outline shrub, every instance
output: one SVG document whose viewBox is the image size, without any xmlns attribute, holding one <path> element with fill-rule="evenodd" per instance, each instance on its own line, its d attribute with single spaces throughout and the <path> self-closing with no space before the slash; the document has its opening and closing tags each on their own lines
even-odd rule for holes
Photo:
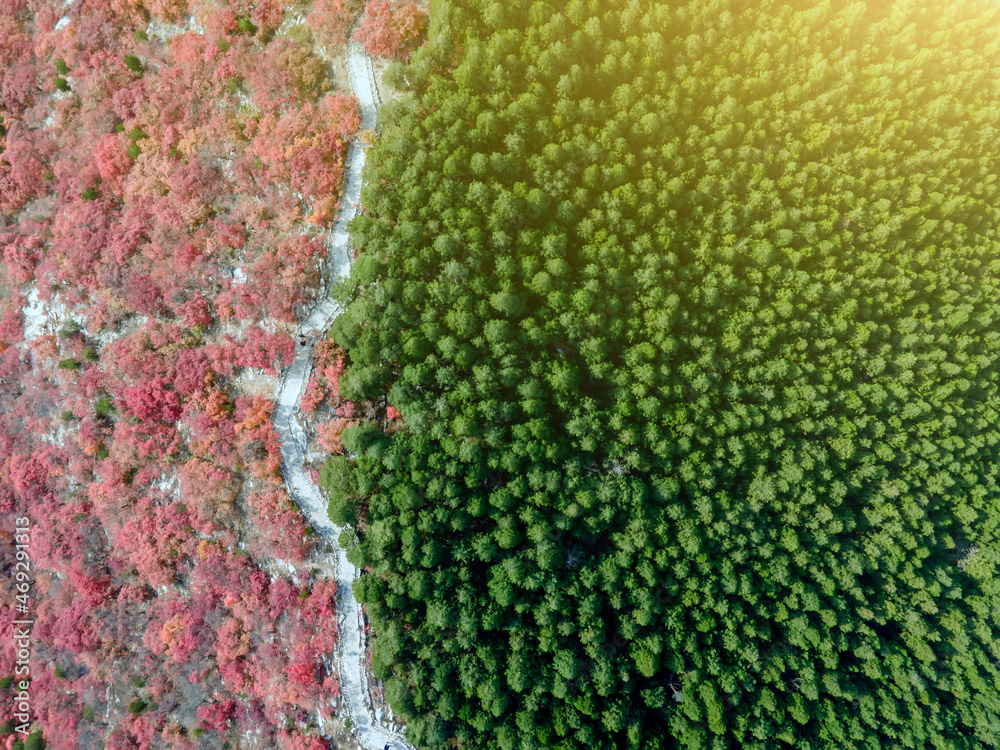
<svg viewBox="0 0 1000 750">
<path fill-rule="evenodd" d="M 95 413 L 100 416 L 106 417 L 111 416 L 113 409 L 113 403 L 111 398 L 109 395 L 105 395 L 99 398 L 95 404 Z"/>
<path fill-rule="evenodd" d="M 58 333 L 59 337 L 63 339 L 67 339 L 72 337 L 80 332 L 81 328 L 80 324 L 74 320 L 70 320 L 63 324 Z"/>
<path fill-rule="evenodd" d="M 240 34 L 253 35 L 257 33 L 257 27 L 250 18 L 244 17 L 238 18 L 237 27 Z"/>
</svg>

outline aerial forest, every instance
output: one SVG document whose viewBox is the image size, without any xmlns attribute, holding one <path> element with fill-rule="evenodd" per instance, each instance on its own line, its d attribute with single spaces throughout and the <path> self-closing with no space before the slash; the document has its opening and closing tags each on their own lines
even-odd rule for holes
<svg viewBox="0 0 1000 750">
<path fill-rule="evenodd" d="M 985 749 L 1000 746 L 1000 596 L 997 573 L 1000 502 L 1000 5 L 988 1 L 568 0 L 434 0 L 426 44 L 391 64 L 382 79 L 398 93 L 382 110 L 352 237 L 359 256 L 335 295 L 347 306 L 330 333 L 344 352 L 339 397 L 376 405 L 343 429 L 321 474 L 334 522 L 353 527 L 341 538 L 365 573 L 355 586 L 373 626 L 372 668 L 415 745 L 428 750 L 886 748 Z"/>
<path fill-rule="evenodd" d="M 214 750 L 245 746 L 265 750 L 331 750 L 348 741 L 339 668 L 338 586 L 327 544 L 294 504 L 283 480 L 281 441 L 272 424 L 278 375 L 293 360 L 297 322 L 322 294 L 329 233 L 341 203 L 345 153 L 360 124 L 358 101 L 338 67 L 356 15 L 370 45 L 410 45 L 423 17 L 409 9 L 405 30 L 387 24 L 385 9 L 341 0 L 0 0 L 0 704 L 1 750 Z M 314 350 L 316 375 L 302 410 L 328 431 L 332 450 L 339 436 L 334 409 L 354 408 L 336 397 L 338 352 L 329 343 Z M 23 658 L 12 635 L 31 626 Z M 30 711 L 17 709 L 21 693 L 30 694 Z"/>
</svg>

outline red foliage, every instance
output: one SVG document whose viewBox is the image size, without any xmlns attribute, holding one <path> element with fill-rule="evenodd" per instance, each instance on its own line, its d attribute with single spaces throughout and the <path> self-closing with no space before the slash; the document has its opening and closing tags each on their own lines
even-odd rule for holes
<svg viewBox="0 0 1000 750">
<path fill-rule="evenodd" d="M 26 283 L 32 279 L 39 255 L 44 245 L 43 238 L 36 236 L 26 236 L 12 232 L 0 234 L 0 244 L 3 260 L 7 267 L 8 280 L 18 284 Z"/>
<path fill-rule="evenodd" d="M 283 19 L 285 10 L 285 3 L 274 0 L 258 0 L 251 14 L 251 20 L 258 26 L 260 30 L 265 31 L 277 28 L 281 23 Z"/>
<path fill-rule="evenodd" d="M 261 554 L 274 558 L 301 562 L 313 547 L 303 517 L 283 490 L 269 490 L 251 495 L 246 499 L 256 531 L 256 538 L 252 543 L 261 545 Z"/>
<path fill-rule="evenodd" d="M 336 642 L 335 584 L 269 564 L 275 558 L 311 570 L 314 536 L 282 488 L 272 400 L 244 395 L 241 367 L 274 373 L 292 360 L 296 319 L 314 299 L 327 246 L 317 227 L 328 224 L 339 201 L 347 142 L 360 126 L 355 98 L 331 92 L 326 63 L 309 47 L 266 32 L 282 22 L 286 4 L 276 0 L 244 0 L 212 5 L 200 0 L 0 0 L 0 110 L 7 133 L 0 139 L 0 277 L 8 288 L 0 309 L 0 515 L 28 514 L 33 520 L 32 555 L 36 569 L 33 689 L 38 719 L 54 747 L 74 746 L 99 736 L 108 748 L 195 748 L 188 706 L 200 701 L 199 721 L 218 744 L 243 745 L 249 731 L 261 747 L 321 748 L 315 731 L 284 731 L 289 716 L 301 727 L 340 687 L 328 664 Z M 23 340 L 23 299 L 30 291 L 84 326 Z M 134 716 L 127 713 L 128 700 L 107 702 L 105 685 L 130 686 L 142 675 L 148 682 L 134 694 L 158 705 Z M 339 353 L 321 347 L 315 375 L 328 403 L 337 388 Z M 331 19 L 322 33 L 343 37 L 349 13 L 334 0 L 318 0 L 311 17 Z M 167 35 L 154 24 L 145 42 L 135 38 L 154 18 L 194 30 Z M 52 91 L 57 58 L 65 60 L 71 94 Z M 255 36 L 238 32 L 239 17 L 250 17 L 261 29 Z M 143 75 L 126 68 L 125 55 L 137 55 L 147 69 Z M 0 675 L 12 673 L 9 649 L 0 649 Z M 0 631 L 9 626 L 10 610 L 0 608 Z"/>
<path fill-rule="evenodd" d="M 348 33 L 354 14 L 347 0 L 313 0 L 312 11 L 306 18 L 307 23 L 313 31 L 319 43 L 324 46 L 347 43 Z"/>
<path fill-rule="evenodd" d="M 288 679 L 292 682 L 308 688 L 315 688 L 318 684 L 316 677 L 316 665 L 309 663 L 296 663 L 290 665 L 287 671 Z"/>
<path fill-rule="evenodd" d="M 279 115 L 277 111 L 266 114 L 260 121 L 257 135 L 250 147 L 250 154 L 257 159 L 256 180 L 263 185 L 287 184 L 295 191 L 314 202 L 317 211 L 321 213 L 315 223 L 326 223 L 331 219 L 343 175 L 343 168 L 348 138 L 356 132 L 360 124 L 357 99 L 352 95 L 337 94 L 325 97 L 317 104 L 307 102 L 300 107 Z"/>
<path fill-rule="evenodd" d="M 427 15 L 413 2 L 401 2 L 397 0 L 371 0 L 366 4 L 363 17 L 354 35 L 370 55 L 391 57 L 406 60 L 423 34 L 427 23 Z"/>
<path fill-rule="evenodd" d="M 94 160 L 102 180 L 106 182 L 116 182 L 131 168 L 131 161 L 126 152 L 126 147 L 120 136 L 109 134 L 101 138 L 97 143 L 94 150 Z"/>
<path fill-rule="evenodd" d="M 43 453 L 37 453 L 33 455 L 23 455 L 15 454 L 11 456 L 9 467 L 10 477 L 14 490 L 27 502 L 36 502 L 48 488 L 51 468 L 47 456 Z"/>
<path fill-rule="evenodd" d="M 20 342 L 24 337 L 22 306 L 22 300 L 19 295 L 14 295 L 0 310 L 0 353 L 8 346 Z"/>
<path fill-rule="evenodd" d="M 21 5 L 17 12 L 5 12 L 0 15 L 0 109 L 19 113 L 32 103 L 38 88 L 34 65 L 33 43 L 25 31 L 25 27 L 23 23 L 25 6 Z"/>
<path fill-rule="evenodd" d="M 276 374 L 275 365 L 283 368 L 289 366 L 294 356 L 295 342 L 288 334 L 270 334 L 259 328 L 254 327 L 247 330 L 246 341 L 238 356 L 238 362 L 240 366 L 261 369 L 270 374 Z"/>
<path fill-rule="evenodd" d="M 124 396 L 123 409 L 129 412 L 143 422 L 163 421 L 170 422 L 176 421 L 182 411 L 180 394 L 173 390 L 170 380 L 162 376 L 158 376 L 147 382 L 125 389 Z"/>
<path fill-rule="evenodd" d="M 300 402 L 300 407 L 303 413 L 308 415 L 313 413 L 319 405 L 325 400 L 326 394 L 325 388 L 322 386 L 315 376 L 310 377 Z"/>
<path fill-rule="evenodd" d="M 345 368 L 345 361 L 343 352 L 332 340 L 322 340 L 314 346 L 314 361 L 317 374 L 321 382 L 328 388 L 332 399 L 339 399 L 339 379 Z"/>
<path fill-rule="evenodd" d="M 314 737 L 310 737 L 299 732 L 295 731 L 282 730 L 279 734 L 279 739 L 281 750 L 329 750 L 329 745 L 321 739 Z"/>
<path fill-rule="evenodd" d="M 34 197 L 42 182 L 42 176 L 45 171 L 31 134 L 20 120 L 7 124 L 8 131 L 5 137 L 0 137 L 0 211 L 11 212 L 18 210 Z M 3 89 L 5 81 L 0 81 L 0 100 L 6 92 Z M 3 19 L 0 19 L 0 35 L 2 35 Z"/>
<path fill-rule="evenodd" d="M 213 731 L 221 731 L 226 728 L 235 715 L 236 703 L 232 699 L 219 702 L 216 702 L 199 707 L 197 714 L 200 725 L 206 729 Z"/>
<path fill-rule="evenodd" d="M 174 583 L 178 569 L 178 563 L 193 555 L 197 541 L 192 535 L 191 518 L 185 507 L 178 505 L 157 505 L 148 497 L 137 504 L 115 538 L 116 554 L 137 570 L 142 579 L 157 587 Z"/>
<path fill-rule="evenodd" d="M 351 420 L 344 417 L 338 417 L 316 427 L 316 432 L 319 444 L 327 453 L 336 454 L 343 452 L 342 433 L 347 427 L 358 423 L 357 420 Z"/>
</svg>

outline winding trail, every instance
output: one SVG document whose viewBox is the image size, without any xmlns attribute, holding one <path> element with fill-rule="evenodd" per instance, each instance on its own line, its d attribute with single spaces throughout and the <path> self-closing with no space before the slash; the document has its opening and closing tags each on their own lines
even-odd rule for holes
<svg viewBox="0 0 1000 750">
<path fill-rule="evenodd" d="M 311 370 L 313 344 L 328 328 L 330 321 L 343 310 L 328 295 L 330 282 L 349 273 L 350 259 L 348 224 L 356 214 L 361 190 L 366 151 L 356 138 L 349 146 L 345 167 L 345 193 L 337 223 L 329 236 L 324 294 L 297 329 L 296 340 L 306 342 L 297 346 L 293 361 L 284 374 L 278 388 L 274 425 L 280 439 L 285 482 L 289 493 L 313 526 L 335 549 L 339 635 L 337 662 L 341 685 L 341 696 L 354 729 L 352 736 L 368 750 L 384 750 L 386 745 L 394 750 L 413 750 L 400 735 L 386 728 L 378 721 L 368 698 L 362 610 L 353 593 L 352 585 L 359 573 L 337 541 L 343 528 L 333 525 L 328 516 L 327 504 L 317 487 L 303 469 L 308 441 L 305 431 L 297 417 L 297 409 Z M 378 96 L 371 62 L 361 46 L 352 41 L 348 46 L 347 63 L 351 87 L 361 103 L 361 130 L 372 129 L 376 123 Z"/>
</svg>

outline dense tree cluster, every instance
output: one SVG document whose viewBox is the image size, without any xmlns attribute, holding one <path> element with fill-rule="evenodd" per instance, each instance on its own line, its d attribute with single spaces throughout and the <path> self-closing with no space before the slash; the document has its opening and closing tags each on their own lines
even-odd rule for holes
<svg viewBox="0 0 1000 750">
<path fill-rule="evenodd" d="M 330 561 L 283 487 L 278 436 L 272 426 L 276 374 L 292 360 L 297 319 L 314 301 L 326 252 L 326 230 L 337 211 L 347 144 L 359 125 L 356 98 L 336 90 L 328 75 L 347 30 L 332 30 L 325 51 L 312 44 L 307 19 L 336 12 L 334 0 L 290 4 L 269 0 L 0 0 L 0 633 L 0 748 L 10 750 L 16 652 L 13 641 L 15 517 L 30 518 L 32 723 L 56 750 L 99 747 L 109 750 L 218 748 L 246 745 L 289 750 L 323 750 L 345 734 L 335 717 L 339 688 L 333 652 L 338 631 Z M 330 346 L 320 382 L 336 388 L 336 356 Z"/>
<path fill-rule="evenodd" d="M 360 250 L 333 334 L 350 358 L 338 386 L 345 399 L 385 398 L 403 417 L 387 431 L 386 412 L 342 432 L 347 455 L 331 459 L 322 473 L 334 520 L 358 524 L 354 559 L 370 571 L 357 583 L 375 631 L 372 666 L 420 747 L 514 748 L 990 748 L 1000 743 L 1000 691 L 997 560 L 1000 387 L 1000 7 L 991 2 L 826 2 L 439 0 L 432 8 L 428 45 L 386 74 L 406 92 L 385 108 L 353 237 Z"/>
</svg>

